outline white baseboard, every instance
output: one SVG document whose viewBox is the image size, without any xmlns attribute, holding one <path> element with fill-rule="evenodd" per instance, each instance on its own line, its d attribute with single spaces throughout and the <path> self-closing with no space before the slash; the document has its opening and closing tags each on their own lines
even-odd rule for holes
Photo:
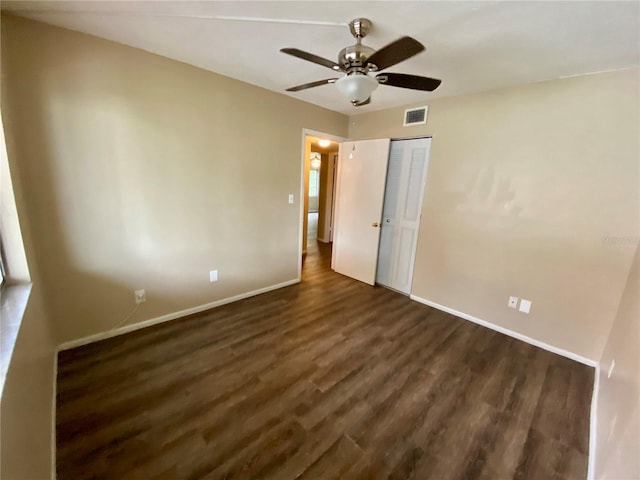
<svg viewBox="0 0 640 480">
<path fill-rule="evenodd" d="M 590 417 L 590 433 L 589 442 L 588 465 L 588 469 L 587 480 L 595 480 L 595 466 L 597 439 L 597 414 L 599 390 L 600 370 L 600 364 L 598 363 L 595 367 L 595 372 L 594 385 L 592 397 Z"/>
<path fill-rule="evenodd" d="M 411 299 L 445 312 L 491 329 L 538 347 L 595 368 L 594 386 L 592 396 L 590 416 L 590 429 L 587 480 L 595 480 L 595 465 L 597 425 L 597 414 L 599 387 L 600 369 L 599 362 L 534 339 L 525 335 L 491 323 L 473 316 L 419 297 L 411 294 Z"/>
<path fill-rule="evenodd" d="M 410 299 L 416 301 L 461 318 L 483 326 L 525 342 L 540 348 L 565 357 L 592 367 L 596 367 L 598 362 L 558 347 L 553 346 L 525 335 L 470 315 L 411 294 Z"/>
<path fill-rule="evenodd" d="M 52 406 L 51 417 L 52 426 L 51 424 L 51 479 L 56 480 L 57 476 L 56 465 L 57 465 L 56 458 L 57 453 L 56 432 L 56 423 L 57 401 L 57 384 L 58 362 L 58 351 L 56 348 L 54 352 L 53 371 Z"/>
<path fill-rule="evenodd" d="M 300 282 L 299 278 L 291 280 L 259 289 L 194 307 L 171 313 L 114 329 L 85 337 L 65 342 L 58 346 L 58 351 L 66 350 L 124 334 L 144 328 L 169 321 L 189 315 L 202 312 L 223 305 L 254 296 L 274 290 L 295 284 Z"/>
</svg>

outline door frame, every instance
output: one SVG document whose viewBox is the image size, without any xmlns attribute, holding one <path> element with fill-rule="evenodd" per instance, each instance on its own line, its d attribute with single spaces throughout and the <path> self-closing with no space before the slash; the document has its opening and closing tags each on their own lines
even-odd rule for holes
<svg viewBox="0 0 640 480">
<path fill-rule="evenodd" d="M 299 222 L 298 245 L 298 271 L 297 280 L 301 282 L 302 272 L 302 263 L 303 247 L 302 249 L 303 239 L 304 212 L 305 178 L 305 161 L 306 163 L 305 153 L 306 137 L 309 136 L 324 138 L 340 143 L 347 141 L 347 138 L 332 134 L 311 129 L 303 128 L 301 138 L 301 164 L 299 199 Z"/>
</svg>

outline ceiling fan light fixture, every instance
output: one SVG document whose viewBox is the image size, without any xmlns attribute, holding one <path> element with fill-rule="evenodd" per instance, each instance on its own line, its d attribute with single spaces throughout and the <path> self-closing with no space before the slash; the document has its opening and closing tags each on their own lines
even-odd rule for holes
<svg viewBox="0 0 640 480">
<path fill-rule="evenodd" d="M 377 88 L 378 84 L 376 79 L 365 74 L 353 74 L 351 75 L 347 75 L 338 79 L 335 84 L 341 94 L 354 104 L 361 103 L 367 100 L 373 91 Z"/>
</svg>

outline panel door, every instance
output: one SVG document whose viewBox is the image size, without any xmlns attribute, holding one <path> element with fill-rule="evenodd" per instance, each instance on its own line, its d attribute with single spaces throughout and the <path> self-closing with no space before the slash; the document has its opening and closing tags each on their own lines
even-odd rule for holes
<svg viewBox="0 0 640 480">
<path fill-rule="evenodd" d="M 420 219 L 431 142 L 430 138 L 402 140 L 391 142 L 389 163 L 386 183 L 376 281 L 377 283 L 406 294 L 410 294 L 412 281 Z"/>
<path fill-rule="evenodd" d="M 378 139 L 353 142 L 345 142 L 340 145 L 338 167 L 334 240 L 332 260 L 332 268 L 337 272 L 371 285 L 375 283 L 383 202 L 389 153 L 390 139 Z"/>
</svg>

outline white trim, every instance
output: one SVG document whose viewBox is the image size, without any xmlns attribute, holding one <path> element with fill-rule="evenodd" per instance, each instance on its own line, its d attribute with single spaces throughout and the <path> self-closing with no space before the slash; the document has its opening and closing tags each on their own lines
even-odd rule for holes
<svg viewBox="0 0 640 480">
<path fill-rule="evenodd" d="M 590 431 L 589 444 L 587 480 L 595 480 L 595 470 L 597 438 L 597 415 L 599 391 L 600 367 L 599 361 L 595 367 L 595 375 L 591 406 L 590 419 Z"/>
<path fill-rule="evenodd" d="M 57 476 L 56 467 L 57 446 L 56 441 L 56 423 L 57 401 L 57 384 L 58 362 L 58 348 L 56 348 L 54 352 L 53 373 L 52 403 L 51 412 L 52 425 L 51 426 L 51 476 L 52 480 L 56 480 Z"/>
<path fill-rule="evenodd" d="M 298 246 L 297 271 L 297 278 L 301 281 L 302 273 L 303 238 L 304 230 L 303 232 L 304 222 L 304 205 L 305 197 L 304 199 L 305 189 L 305 162 L 306 142 L 307 130 L 303 128 L 302 131 L 302 141 L 301 164 L 300 178 L 299 195 L 299 223 Z"/>
<path fill-rule="evenodd" d="M 295 284 L 300 283 L 300 279 L 296 278 L 284 282 L 219 300 L 209 303 L 171 313 L 129 325 L 81 338 L 62 343 L 58 347 L 58 351 L 66 350 L 124 334 L 144 328 L 169 321 L 189 315 L 202 312 L 210 309 L 267 292 Z"/>
<path fill-rule="evenodd" d="M 574 353 L 532 338 L 525 335 L 478 318 L 473 316 L 422 298 L 415 295 L 410 295 L 410 299 L 472 322 L 512 337 L 540 348 L 565 357 L 592 367 L 596 367 L 599 362 Z"/>
</svg>

